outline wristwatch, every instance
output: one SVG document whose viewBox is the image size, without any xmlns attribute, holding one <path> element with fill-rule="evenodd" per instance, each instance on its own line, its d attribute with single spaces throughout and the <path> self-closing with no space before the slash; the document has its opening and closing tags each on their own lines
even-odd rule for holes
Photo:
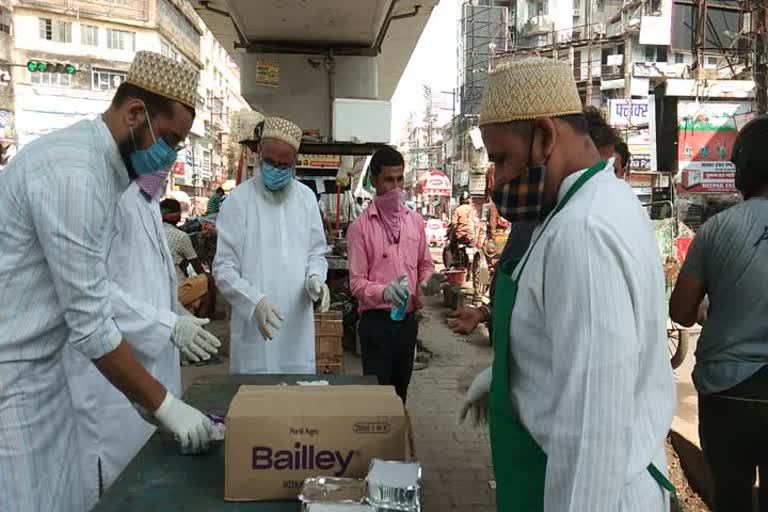
<svg viewBox="0 0 768 512">
<path fill-rule="evenodd" d="M 489 322 L 491 319 L 491 311 L 489 307 L 485 305 L 481 305 L 479 308 L 481 311 L 483 315 L 483 322 Z"/>
</svg>

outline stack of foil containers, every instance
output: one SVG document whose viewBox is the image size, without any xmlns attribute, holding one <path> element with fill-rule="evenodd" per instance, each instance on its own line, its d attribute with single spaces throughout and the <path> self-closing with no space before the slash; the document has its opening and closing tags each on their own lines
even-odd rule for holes
<svg viewBox="0 0 768 512">
<path fill-rule="evenodd" d="M 419 483 L 421 476 L 421 466 L 417 463 L 386 461 L 375 459 L 370 464 L 368 475 L 364 482 L 360 480 L 341 478 L 320 477 L 306 479 L 299 497 L 302 504 L 302 512 L 420 512 Z"/>
<path fill-rule="evenodd" d="M 421 466 L 417 463 L 393 461 L 385 461 L 373 458 L 366 481 L 366 501 L 378 512 L 420 512 L 419 483 L 421 476 Z"/>
</svg>

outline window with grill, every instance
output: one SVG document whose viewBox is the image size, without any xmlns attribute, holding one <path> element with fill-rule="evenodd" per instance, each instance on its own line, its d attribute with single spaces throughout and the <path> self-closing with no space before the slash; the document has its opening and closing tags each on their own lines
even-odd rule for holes
<svg viewBox="0 0 768 512">
<path fill-rule="evenodd" d="M 83 24 L 81 27 L 81 44 L 88 46 L 98 46 L 98 27 Z"/>
<path fill-rule="evenodd" d="M 64 73 L 42 72 L 30 72 L 30 82 L 33 84 L 38 85 L 60 87 L 71 87 L 71 75 Z"/>
<path fill-rule="evenodd" d="M 92 73 L 92 87 L 94 90 L 107 91 L 111 91 L 115 90 L 125 81 L 127 76 L 125 72 L 100 69 L 95 69 Z"/>
<path fill-rule="evenodd" d="M 71 23 L 57 20 L 53 20 L 49 18 L 39 18 L 39 35 L 40 39 L 49 40 L 49 41 L 69 43 L 72 42 L 72 38 L 71 31 L 72 25 Z"/>
<path fill-rule="evenodd" d="M 11 34 L 12 18 L 10 10 L 4 7 L 0 6 L 0 33 Z"/>
<path fill-rule="evenodd" d="M 161 40 L 161 54 L 166 57 L 171 58 L 178 61 L 179 57 L 179 53 L 174 46 L 164 40 Z"/>
<path fill-rule="evenodd" d="M 188 41 L 196 47 L 199 47 L 200 43 L 200 35 L 194 27 L 180 11 L 167 0 L 160 0 L 160 12 L 161 16 L 166 18 L 174 28 L 180 32 Z"/>
<path fill-rule="evenodd" d="M 120 50 L 135 51 L 135 33 L 133 32 L 117 30 L 108 28 L 106 31 L 107 43 L 107 48 L 112 49 Z"/>
</svg>

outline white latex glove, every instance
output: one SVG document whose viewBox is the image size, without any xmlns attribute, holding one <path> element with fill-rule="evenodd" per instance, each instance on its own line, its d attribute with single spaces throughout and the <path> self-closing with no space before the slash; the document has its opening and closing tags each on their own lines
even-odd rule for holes
<svg viewBox="0 0 768 512">
<path fill-rule="evenodd" d="M 282 314 L 273 306 L 269 300 L 265 297 L 256 305 L 255 314 L 258 327 L 262 335 L 268 340 L 273 339 L 273 331 L 275 332 L 281 328 L 284 318 Z"/>
<path fill-rule="evenodd" d="M 384 289 L 383 296 L 383 300 L 390 304 L 398 307 L 403 305 L 408 299 L 408 282 L 406 274 L 402 274 L 397 280 L 393 281 Z"/>
<path fill-rule="evenodd" d="M 330 291 L 326 283 L 318 275 L 310 275 L 307 282 L 307 289 L 310 296 L 314 302 L 319 302 L 318 311 L 321 312 L 327 312 L 330 308 Z"/>
<path fill-rule="evenodd" d="M 210 354 L 217 354 L 217 348 L 221 346 L 220 341 L 212 334 L 206 331 L 203 326 L 209 323 L 209 319 L 203 319 L 192 316 L 178 315 L 171 336 L 171 340 L 191 361 L 196 362 L 210 359 Z"/>
<path fill-rule="evenodd" d="M 472 410 L 473 422 L 475 427 L 487 424 L 489 412 L 489 401 L 492 376 L 492 368 L 490 367 L 477 375 L 470 386 L 466 394 L 460 410 L 459 418 L 462 422 L 466 417 L 470 409 Z"/>
<path fill-rule="evenodd" d="M 423 295 L 430 296 L 438 294 L 443 288 L 444 285 L 447 281 L 447 277 L 443 273 L 439 272 L 433 272 L 429 278 L 420 285 Z"/>
<path fill-rule="evenodd" d="M 177 436 L 184 452 L 196 452 L 206 449 L 213 432 L 213 426 L 211 420 L 205 416 L 198 410 L 175 398 L 170 392 L 166 392 L 165 398 L 159 408 L 153 414 L 163 427 Z"/>
</svg>

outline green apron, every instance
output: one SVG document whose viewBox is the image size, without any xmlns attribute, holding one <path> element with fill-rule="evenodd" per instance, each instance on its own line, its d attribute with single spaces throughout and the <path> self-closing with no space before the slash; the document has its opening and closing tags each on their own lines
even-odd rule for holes
<svg viewBox="0 0 768 512">
<path fill-rule="evenodd" d="M 538 512 L 544 510 L 544 493 L 547 456 L 512 411 L 509 390 L 509 342 L 510 320 L 515 303 L 519 280 L 535 245 L 552 219 L 584 184 L 606 166 L 602 161 L 583 173 L 568 191 L 549 217 L 520 264 L 516 279 L 512 279 L 512 268 L 517 269 L 514 261 L 499 269 L 493 305 L 493 335 L 494 357 L 490 398 L 490 431 L 493 463 L 496 482 L 497 511 L 502 512 Z M 674 487 L 652 463 L 648 469 L 653 478 L 665 489 L 672 493 L 676 507 L 680 511 Z"/>
</svg>

